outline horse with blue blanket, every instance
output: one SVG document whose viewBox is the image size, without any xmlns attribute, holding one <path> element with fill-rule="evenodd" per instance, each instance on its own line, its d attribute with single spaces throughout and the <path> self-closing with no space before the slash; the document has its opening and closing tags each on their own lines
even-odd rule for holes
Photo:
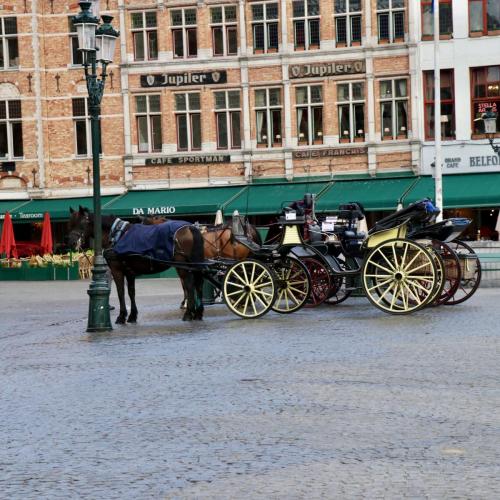
<svg viewBox="0 0 500 500">
<path fill-rule="evenodd" d="M 120 311 L 115 323 L 122 324 L 126 321 L 133 323 L 137 321 L 138 312 L 135 300 L 135 278 L 140 275 L 153 274 L 164 271 L 171 267 L 175 267 L 180 278 L 187 300 L 187 306 L 182 320 L 201 320 L 203 316 L 202 293 L 203 278 L 201 268 L 204 261 L 204 243 L 199 229 L 189 222 L 172 220 L 156 225 L 133 224 L 110 215 L 102 217 L 102 223 L 104 256 L 107 262 L 116 285 L 120 304 Z M 93 214 L 86 208 L 80 206 L 78 211 L 70 209 L 69 236 L 69 243 L 72 248 L 79 247 L 94 234 Z M 124 292 L 125 278 L 131 303 L 131 309 L 128 319 Z"/>
</svg>

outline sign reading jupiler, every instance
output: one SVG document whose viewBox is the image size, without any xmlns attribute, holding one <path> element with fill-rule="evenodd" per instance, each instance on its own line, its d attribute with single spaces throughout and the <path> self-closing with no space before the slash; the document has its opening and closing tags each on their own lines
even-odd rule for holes
<svg viewBox="0 0 500 500">
<path fill-rule="evenodd" d="M 141 87 L 145 88 L 154 87 L 175 87 L 191 85 L 195 85 L 218 84 L 227 82 L 227 72 L 225 71 L 199 72 L 192 72 L 146 75 L 141 75 Z"/>
<path fill-rule="evenodd" d="M 289 68 L 289 78 L 296 78 L 319 77 L 329 76 L 333 76 L 351 74 L 365 73 L 366 71 L 365 61 L 361 60 L 355 61 L 348 61 L 327 63 L 292 65 Z"/>
</svg>

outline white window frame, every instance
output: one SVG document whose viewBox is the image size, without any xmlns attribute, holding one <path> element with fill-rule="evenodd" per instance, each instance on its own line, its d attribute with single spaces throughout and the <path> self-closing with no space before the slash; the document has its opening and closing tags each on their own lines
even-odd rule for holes
<svg viewBox="0 0 500 500">
<path fill-rule="evenodd" d="M 174 8 L 170 10 L 170 21 L 172 40 L 172 50 L 174 59 L 189 59 L 198 57 L 198 47 L 199 43 L 198 36 L 197 24 L 198 20 L 198 13 L 196 7 L 188 7 L 184 8 Z M 197 51 L 196 55 L 188 55 L 188 40 L 187 31 L 193 29 L 193 27 L 196 31 L 196 37 Z M 177 56 L 175 53 L 175 42 L 174 31 L 182 30 L 183 56 Z M 194 10 L 196 14 L 196 20 L 194 24 L 190 24 L 186 23 L 186 11 L 191 11 Z M 182 25 L 174 25 L 172 18 L 173 13 L 181 10 L 182 14 Z"/>
<path fill-rule="evenodd" d="M 214 110 L 216 117 L 216 126 L 217 148 L 222 150 L 229 149 L 241 149 L 242 137 L 242 129 L 241 124 L 242 112 L 241 103 L 242 97 L 239 89 L 227 89 L 214 91 Z M 217 114 L 226 114 L 226 127 L 228 138 L 228 147 L 226 148 L 219 147 L 219 132 Z M 239 112 L 240 130 L 240 141 L 239 145 L 233 145 L 232 140 L 233 138 L 232 121 L 231 117 L 234 112 Z M 229 93 L 238 93 L 239 97 L 239 107 L 230 107 Z M 225 94 L 225 108 L 217 108 L 216 103 L 217 101 L 216 94 L 223 93 Z"/>
<path fill-rule="evenodd" d="M 384 98 L 380 93 L 379 103 L 380 115 L 380 127 L 382 140 L 388 140 L 407 139 L 408 135 L 408 125 L 409 89 L 409 81 L 407 77 L 401 77 L 399 78 L 382 78 L 378 80 L 379 90 L 380 91 L 382 82 L 391 82 L 391 97 Z M 406 102 L 406 110 L 407 120 L 404 134 L 398 134 L 399 131 L 397 127 L 397 102 Z M 384 126 L 383 122 L 382 105 L 391 102 L 392 123 L 391 126 L 391 136 L 384 136 Z M 406 95 L 403 97 L 396 97 L 396 82 L 401 81 L 402 80 L 406 81 Z M 405 137 L 398 137 L 401 135 L 405 135 Z"/>
<path fill-rule="evenodd" d="M 21 131 L 22 129 L 22 103 L 20 99 L 2 99 L 0 102 L 5 102 L 6 118 L 0 118 L 0 123 L 6 123 L 7 141 L 7 156 L 0 156 L 0 160 L 12 160 L 17 159 L 24 158 L 24 142 L 22 137 L 21 140 L 23 151 L 23 156 L 14 156 L 14 134 L 12 129 L 13 123 L 21 123 Z M 13 102 L 14 101 L 18 101 L 21 108 L 21 118 L 10 118 L 9 102 Z"/>
<path fill-rule="evenodd" d="M 357 11 L 351 11 L 350 6 L 351 0 L 346 0 L 346 13 L 335 13 L 335 0 L 334 1 L 334 16 L 335 38 L 336 46 L 344 47 L 343 42 L 338 42 L 337 27 L 337 20 L 341 18 L 345 18 L 346 24 L 346 46 L 349 47 L 354 45 L 352 44 L 362 44 L 363 13 L 363 6 L 364 0 L 361 3 L 361 10 Z M 353 18 L 357 18 L 357 16 L 361 18 L 360 22 L 361 30 L 361 37 L 359 41 L 353 42 L 352 37 L 352 24 Z"/>
<path fill-rule="evenodd" d="M 321 18 L 320 14 L 314 15 L 308 15 L 308 0 L 295 0 L 292 2 L 293 30 L 294 50 L 299 50 L 296 41 L 296 21 L 304 21 L 304 50 L 310 50 L 312 45 L 310 39 L 310 21 L 314 20 L 318 20 L 319 32 L 319 39 L 317 47 L 319 50 L 321 42 Z M 293 3 L 296 1 L 302 1 L 304 4 L 304 16 L 295 17 L 293 14 Z M 318 1 L 318 6 L 321 10 L 321 3 L 322 2 Z"/>
<path fill-rule="evenodd" d="M 4 16 L 0 18 L 1 27 L 0 44 L 0 49 L 4 57 L 4 62 L 3 66 L 0 66 L 0 70 L 11 70 L 19 67 L 20 50 L 19 49 L 19 33 L 16 16 Z M 17 65 L 10 66 L 9 63 L 10 58 L 9 53 L 8 40 L 13 38 L 17 38 L 18 54 L 18 61 Z M 12 19 L 12 18 L 16 20 L 16 34 L 5 34 L 5 19 Z"/>
<path fill-rule="evenodd" d="M 231 5 L 226 5 L 210 6 L 210 23 L 212 39 L 212 53 L 214 57 L 230 56 L 234 56 L 238 54 L 238 24 L 237 26 L 238 18 L 238 14 L 237 5 L 233 4 Z M 215 45 L 214 28 L 222 28 L 223 44 L 223 54 L 215 54 Z M 234 53 L 229 53 L 229 38 L 228 33 L 229 29 L 236 30 L 237 43 L 236 52 Z M 212 11 L 215 9 L 222 9 L 222 22 L 212 22 Z M 226 21 L 226 9 L 230 7 L 235 9 L 236 13 L 236 19 L 233 21 Z"/>
<path fill-rule="evenodd" d="M 157 45 L 159 41 L 158 32 L 158 15 L 156 11 L 148 10 L 142 11 L 131 11 L 130 16 L 131 28 L 133 52 L 134 61 L 154 61 L 158 60 L 159 47 L 157 46 L 157 57 L 150 57 L 150 49 L 149 38 L 148 33 L 152 31 L 156 31 L 156 35 Z M 144 59 L 136 59 L 135 42 L 135 34 L 142 33 L 143 40 L 144 54 Z M 142 18 L 143 26 L 140 28 L 132 28 L 132 16 L 137 14 L 142 14 Z M 156 26 L 152 27 L 147 27 L 146 20 L 146 15 L 149 13 L 154 13 L 156 18 Z"/>
<path fill-rule="evenodd" d="M 322 112 L 322 124 L 324 125 L 323 119 L 324 117 L 324 90 L 323 85 L 313 84 L 308 85 L 299 85 L 295 86 L 295 96 L 297 97 L 297 89 L 300 88 L 307 88 L 307 103 L 297 104 L 297 98 L 295 98 L 296 118 L 296 129 L 298 145 L 302 146 L 318 144 L 323 144 L 323 131 L 319 131 L 321 134 L 321 139 L 314 139 L 313 134 L 314 133 L 313 126 L 314 115 L 313 108 L 321 108 Z M 298 109 L 305 109 L 307 113 L 308 135 L 306 143 L 300 141 L 300 130 L 299 132 L 300 123 L 298 117 Z M 321 87 L 321 102 L 312 102 L 311 97 L 311 87 Z"/>
<path fill-rule="evenodd" d="M 377 9 L 377 33 L 378 43 L 381 43 L 380 34 L 380 14 L 389 14 L 389 40 L 385 43 L 397 43 L 400 39 L 396 39 L 394 26 L 395 26 L 394 18 L 397 13 L 403 13 L 403 23 L 404 31 L 402 41 L 404 41 L 406 34 L 406 0 L 404 0 L 404 7 L 393 7 L 394 0 L 388 0 L 389 4 L 389 8 L 385 9 Z"/>
<path fill-rule="evenodd" d="M 338 125 L 339 141 L 344 143 L 346 138 L 341 129 L 341 124 L 339 107 L 349 105 L 349 143 L 360 142 L 365 142 L 367 133 L 366 132 L 367 109 L 366 104 L 366 85 L 364 81 L 356 80 L 352 81 L 341 81 L 337 82 L 337 99 L 336 104 Z M 363 104 L 363 138 L 356 138 L 357 131 L 354 128 L 354 122 L 355 118 L 354 107 L 359 104 Z M 340 101 L 338 98 L 338 85 L 349 85 L 349 100 Z M 362 84 L 363 92 L 363 99 L 353 99 L 353 84 Z M 362 140 L 355 140 L 360 139 Z"/>
<path fill-rule="evenodd" d="M 138 153 L 152 153 L 161 152 L 162 146 L 158 149 L 153 149 L 153 135 L 152 118 L 155 116 L 162 116 L 161 105 L 161 94 L 134 94 L 135 104 L 135 121 L 137 136 L 137 143 Z M 139 133 L 138 118 L 147 116 L 147 124 L 148 146 L 147 151 L 141 151 L 141 147 Z M 159 111 L 151 111 L 150 98 L 154 96 L 158 96 L 160 100 L 160 106 Z M 137 111 L 137 98 L 146 96 L 146 112 L 141 112 Z M 160 136 L 163 137 L 161 118 L 160 119 Z"/>
<path fill-rule="evenodd" d="M 282 100 L 282 92 L 281 87 L 268 87 L 264 88 L 254 88 L 255 96 L 258 91 L 265 91 L 265 105 L 261 106 L 255 104 L 256 134 L 256 139 L 257 147 L 265 147 L 269 148 L 276 147 L 282 147 L 283 141 L 283 128 L 282 117 L 283 119 L 282 111 L 283 107 Z M 268 133 L 268 137 L 266 138 L 267 144 L 259 143 L 258 141 L 257 118 L 258 112 L 264 112 L 266 117 Z M 273 140 L 272 133 L 272 126 L 271 128 L 272 121 L 271 117 L 273 112 L 273 111 L 279 110 L 280 114 L 280 131 L 279 142 Z M 280 103 L 271 105 L 270 102 L 270 92 L 273 90 L 278 90 L 280 97 Z"/>
<path fill-rule="evenodd" d="M 75 16 L 69 16 L 68 19 L 68 25 L 70 44 L 70 48 L 71 66 L 75 66 L 80 67 L 83 65 L 83 53 L 77 50 L 77 53 L 81 59 L 82 62 L 76 62 L 73 56 L 74 52 L 73 51 L 73 46 L 74 40 L 76 40 L 76 44 L 78 48 L 78 38 L 76 30 L 73 25 L 73 20 Z"/>
<path fill-rule="evenodd" d="M 174 93 L 174 99 L 175 101 L 177 95 L 185 95 L 186 109 L 184 110 L 179 110 L 175 109 L 175 123 L 176 129 L 177 151 L 200 151 L 202 148 L 202 144 L 203 134 L 201 118 L 201 91 L 191 91 L 189 92 L 178 92 Z M 179 115 L 185 115 L 187 120 L 187 142 L 188 146 L 187 149 L 181 149 L 180 146 L 179 134 L 178 119 Z M 191 116 L 196 114 L 200 115 L 200 148 L 193 148 L 192 134 L 193 136 Z M 190 109 L 189 94 L 198 94 L 200 105 L 198 109 Z M 177 105 L 174 100 L 174 107 Z"/>
<path fill-rule="evenodd" d="M 73 111 L 73 126 L 75 145 L 75 157 L 82 158 L 87 158 L 92 156 L 91 124 L 89 111 L 89 107 L 88 98 L 84 97 L 72 97 L 72 107 L 75 100 L 83 100 L 84 102 L 85 114 L 83 115 L 75 116 Z M 86 132 L 86 153 L 82 154 L 78 153 L 77 126 L 77 122 L 81 122 L 83 121 L 85 122 Z"/>
<path fill-rule="evenodd" d="M 273 1 L 269 1 L 267 2 L 256 2 L 251 4 L 251 7 L 261 5 L 263 9 L 263 19 L 259 20 L 253 20 L 253 9 L 252 12 L 252 32 L 253 52 L 258 54 L 257 50 L 263 50 L 261 49 L 257 49 L 255 45 L 255 25 L 263 25 L 264 39 L 264 46 L 263 53 L 274 53 L 279 51 L 279 34 L 280 18 L 279 20 L 280 7 L 279 2 Z M 277 25 L 278 43 L 278 47 L 269 47 L 269 41 L 270 38 L 269 33 L 269 27 L 272 23 Z M 267 5 L 271 4 L 275 4 L 277 7 L 277 17 L 269 19 L 267 17 Z"/>
</svg>

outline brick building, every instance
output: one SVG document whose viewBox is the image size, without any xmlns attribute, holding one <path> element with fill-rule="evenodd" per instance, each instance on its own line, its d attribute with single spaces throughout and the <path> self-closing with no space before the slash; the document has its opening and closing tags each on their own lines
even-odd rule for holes
<svg viewBox="0 0 500 500">
<path fill-rule="evenodd" d="M 369 179 L 390 176 L 422 174 L 422 152 L 431 131 L 424 111 L 431 101 L 422 98 L 429 61 L 427 40 L 432 33 L 428 0 L 279 0 L 229 1 L 100 0 L 100 11 L 114 16 L 113 25 L 121 31 L 114 64 L 110 65 L 102 111 L 102 190 L 106 196 L 130 191 L 249 184 L 262 180 L 345 179 L 348 175 Z M 0 166 L 0 200 L 91 196 L 90 129 L 83 72 L 71 20 L 79 10 L 78 4 L 59 0 L 0 0 Z M 487 0 L 441 0 L 443 38 L 451 38 L 450 22 L 468 23 L 467 10 L 469 4 L 485 3 L 491 19 L 495 19 L 494 5 Z M 498 30 L 494 25 L 466 35 L 498 41 Z M 459 18 L 450 20 L 451 5 Z"/>
<path fill-rule="evenodd" d="M 319 0 L 234 2 L 185 2 L 102 0 L 101 11 L 115 16 L 114 25 L 122 31 L 115 63 L 111 67 L 102 109 L 102 181 L 104 193 L 116 193 L 139 186 L 162 187 L 210 184 L 216 182 L 245 183 L 260 177 L 292 178 L 343 173 L 371 173 L 418 168 L 419 145 L 413 132 L 417 127 L 413 117 L 415 48 L 411 48 L 408 26 L 409 8 L 405 1 L 378 2 L 385 9 L 377 11 L 377 2 L 355 0 Z M 89 189 L 90 144 L 85 85 L 71 20 L 80 7 L 61 0 L 43 1 L 10 0 L 1 4 L 3 68 L 0 72 L 0 99 L 8 104 L 0 140 L 3 176 L 0 182 L 0 196 L 69 196 L 85 194 Z"/>
</svg>

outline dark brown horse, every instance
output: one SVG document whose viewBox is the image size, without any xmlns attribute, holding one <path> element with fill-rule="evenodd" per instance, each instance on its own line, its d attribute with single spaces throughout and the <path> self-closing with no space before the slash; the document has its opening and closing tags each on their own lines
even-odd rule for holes
<svg viewBox="0 0 500 500">
<path fill-rule="evenodd" d="M 112 243 L 117 241 L 116 229 L 119 225 L 120 219 L 114 216 L 102 216 L 103 242 L 103 254 L 107 262 L 116 285 L 120 304 L 120 311 L 115 323 L 122 324 L 126 322 L 136 323 L 138 312 L 135 300 L 135 278 L 140 275 L 162 272 L 172 266 L 176 267 L 187 299 L 187 307 L 182 320 L 201 320 L 203 316 L 202 294 L 203 276 L 199 267 L 204 260 L 203 253 L 203 241 L 200 231 L 196 226 L 188 225 L 182 227 L 176 231 L 174 239 L 173 263 L 149 259 L 139 255 L 118 254 L 113 251 Z M 70 208 L 69 237 L 69 243 L 72 248 L 81 247 L 94 233 L 93 215 L 87 208 L 79 207 L 78 212 Z M 131 303 L 131 309 L 128 319 L 124 292 L 125 278 Z M 124 225 L 124 231 L 128 230 L 133 224 Z"/>
</svg>

